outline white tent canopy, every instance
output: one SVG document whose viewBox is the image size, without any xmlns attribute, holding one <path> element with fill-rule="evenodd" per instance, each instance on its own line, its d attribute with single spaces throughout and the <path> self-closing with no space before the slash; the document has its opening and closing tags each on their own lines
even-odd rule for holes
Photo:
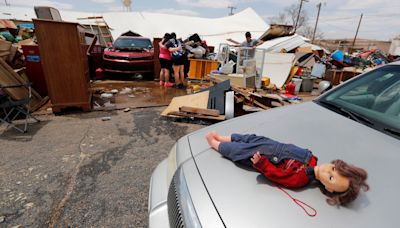
<svg viewBox="0 0 400 228">
<path fill-rule="evenodd" d="M 226 38 L 231 38 L 240 42 L 245 40 L 244 32 L 250 31 L 255 39 L 266 31 L 269 27 L 259 15 L 253 9 L 249 8 L 234 15 L 221 18 L 213 18 L 215 19 L 205 18 L 184 16 L 144 12 L 131 12 L 105 13 L 103 17 L 112 30 L 112 34 L 115 40 L 121 34 L 129 30 L 150 38 L 161 37 L 166 33 L 175 32 L 178 37 L 186 38 L 195 33 L 199 34 L 202 39 L 206 40 L 207 44 L 218 48 L 220 43 L 226 43 Z"/>
<path fill-rule="evenodd" d="M 207 44 L 216 48 L 216 52 L 220 43 L 227 43 L 226 39 L 230 38 L 239 42 L 245 41 L 244 32 L 251 31 L 253 38 L 258 38 L 270 27 L 252 8 L 248 8 L 232 16 L 228 16 L 220 18 L 204 18 L 157 13 L 145 12 L 118 12 L 96 13 L 59 10 L 63 20 L 85 24 L 95 24 L 95 21 L 85 20 L 78 20 L 78 18 L 84 18 L 98 16 L 102 16 L 111 29 L 111 32 L 114 39 L 118 38 L 121 34 L 130 30 L 148 38 L 163 37 L 164 33 L 176 32 L 177 36 L 184 39 L 195 33 L 199 34 L 202 39 L 206 40 Z M 259 47 L 265 49 L 269 52 L 279 52 L 283 49 L 290 51 L 298 47 L 306 44 L 307 39 L 297 34 L 292 36 L 277 38 L 266 42 Z M 12 19 L 29 21 L 36 16 L 33 8 L 21 7 L 2 7 L 0 10 L 0 19 Z"/>
<path fill-rule="evenodd" d="M 220 43 L 226 43 L 226 39 L 231 38 L 240 42 L 245 40 L 245 32 L 250 31 L 255 39 L 260 36 L 270 27 L 252 8 L 248 8 L 234 15 L 220 18 L 204 18 L 157 13 L 145 12 L 117 12 L 97 13 L 70 11 L 60 10 L 61 18 L 66 21 L 75 22 L 86 24 L 94 24 L 94 21 L 78 20 L 80 18 L 98 16 L 102 16 L 111 29 L 111 32 L 114 39 L 118 38 L 121 34 L 130 30 L 141 35 L 149 38 L 162 37 L 166 33 L 175 32 L 178 37 L 186 38 L 195 33 L 199 34 L 202 39 L 206 40 L 208 45 L 218 47 Z M 0 10 L 0 19 L 12 19 L 29 21 L 36 16 L 33 8 L 21 7 L 3 7 Z"/>
</svg>

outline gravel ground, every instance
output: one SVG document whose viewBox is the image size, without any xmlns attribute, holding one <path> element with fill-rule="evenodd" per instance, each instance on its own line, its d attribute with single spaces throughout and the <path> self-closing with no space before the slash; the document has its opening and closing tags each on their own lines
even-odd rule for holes
<svg viewBox="0 0 400 228">
<path fill-rule="evenodd" d="M 13 130 L 0 128 L 0 227 L 147 227 L 147 206 L 149 182 L 151 174 L 157 164 L 167 156 L 169 149 L 182 136 L 205 126 L 204 125 L 171 121 L 160 117 L 161 108 L 136 109 L 126 113 L 121 111 L 109 112 L 96 112 L 58 116 L 39 116 L 41 123 L 31 125 L 28 133 L 23 135 Z M 100 120 L 106 116 L 111 116 L 111 120 L 107 121 Z"/>
</svg>

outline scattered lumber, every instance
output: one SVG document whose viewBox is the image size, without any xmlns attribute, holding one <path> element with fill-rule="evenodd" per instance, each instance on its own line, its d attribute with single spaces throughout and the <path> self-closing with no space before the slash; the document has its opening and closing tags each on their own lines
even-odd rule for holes
<svg viewBox="0 0 400 228">
<path fill-rule="evenodd" d="M 219 110 L 211 109 L 206 109 L 191 107 L 185 106 L 183 106 L 179 108 L 179 112 L 183 112 L 196 114 L 210 116 L 218 117 L 220 114 Z"/>
<path fill-rule="evenodd" d="M 270 109 L 272 107 L 267 107 L 269 106 L 263 104 L 257 100 L 252 97 L 250 93 L 247 89 L 234 86 L 230 86 L 232 87 L 230 88 L 238 94 L 242 96 L 248 101 L 252 104 L 262 108 L 266 110 L 266 109 Z"/>
<path fill-rule="evenodd" d="M 207 115 L 201 114 L 192 113 L 182 112 L 172 111 L 168 113 L 168 115 L 173 116 L 187 117 L 203 119 L 217 120 L 221 121 L 225 120 L 225 116 L 224 115 L 214 116 Z"/>
</svg>

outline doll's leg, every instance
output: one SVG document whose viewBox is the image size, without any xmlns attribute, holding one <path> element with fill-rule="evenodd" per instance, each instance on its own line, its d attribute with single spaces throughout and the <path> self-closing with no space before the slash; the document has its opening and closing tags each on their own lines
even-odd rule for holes
<svg viewBox="0 0 400 228">
<path fill-rule="evenodd" d="M 221 142 L 231 142 L 232 140 L 231 141 L 231 136 L 226 136 L 216 135 L 216 139 Z"/>
</svg>

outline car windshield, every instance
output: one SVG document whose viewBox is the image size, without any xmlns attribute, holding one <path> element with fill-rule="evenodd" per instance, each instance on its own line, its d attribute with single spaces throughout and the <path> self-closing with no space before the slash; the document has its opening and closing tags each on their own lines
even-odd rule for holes
<svg viewBox="0 0 400 228">
<path fill-rule="evenodd" d="M 148 39 L 127 38 L 118 38 L 114 43 L 114 47 L 120 49 L 148 49 L 152 48 L 152 44 L 150 40 Z"/>
<path fill-rule="evenodd" d="M 326 107 L 361 123 L 391 135 L 400 139 L 400 65 L 387 65 L 367 73 L 321 97 L 316 102 Z"/>
</svg>

